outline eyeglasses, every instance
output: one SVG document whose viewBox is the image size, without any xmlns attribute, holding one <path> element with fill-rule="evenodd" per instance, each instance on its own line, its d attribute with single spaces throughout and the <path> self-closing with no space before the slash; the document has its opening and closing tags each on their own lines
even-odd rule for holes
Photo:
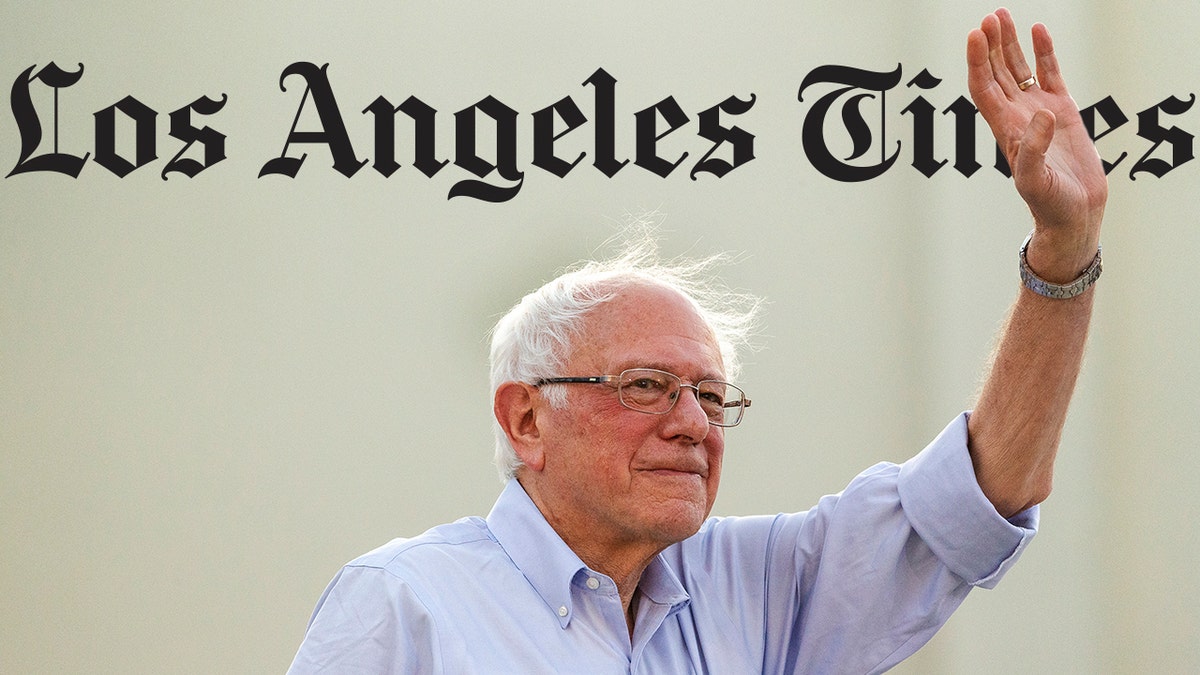
<svg viewBox="0 0 1200 675">
<path fill-rule="evenodd" d="M 741 420 L 744 410 L 750 406 L 751 402 L 740 388 L 727 382 L 716 380 L 702 380 L 693 384 L 684 384 L 678 376 L 664 371 L 646 368 L 627 369 L 618 375 L 611 375 L 584 377 L 560 377 L 539 379 L 535 385 L 584 383 L 582 384 L 615 384 L 621 405 L 635 411 L 652 414 L 667 414 L 675 406 L 682 388 L 689 388 L 695 391 L 699 403 L 712 425 L 722 427 L 736 426 Z"/>
</svg>

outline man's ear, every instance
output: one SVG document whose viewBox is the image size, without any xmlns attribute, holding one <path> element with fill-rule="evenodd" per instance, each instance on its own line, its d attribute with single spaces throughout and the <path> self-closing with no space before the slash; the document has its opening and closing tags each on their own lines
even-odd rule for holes
<svg viewBox="0 0 1200 675">
<path fill-rule="evenodd" d="M 532 471 L 541 471 L 544 465 L 544 458 L 538 415 L 542 401 L 535 388 L 527 383 L 509 381 L 500 385 L 495 393 L 493 405 L 495 417 L 522 463 Z"/>
</svg>

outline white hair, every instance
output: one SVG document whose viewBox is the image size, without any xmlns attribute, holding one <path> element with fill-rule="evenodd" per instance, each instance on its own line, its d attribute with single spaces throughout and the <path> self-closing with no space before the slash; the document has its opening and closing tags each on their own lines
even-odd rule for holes
<svg viewBox="0 0 1200 675">
<path fill-rule="evenodd" d="M 732 290 L 714 278 L 712 268 L 730 261 L 727 253 L 699 259 L 661 259 L 653 226 L 644 219 L 632 222 L 623 235 L 624 243 L 618 255 L 608 261 L 585 261 L 571 267 L 518 302 L 493 328 L 490 357 L 490 382 L 493 399 L 500 385 L 511 380 L 533 384 L 544 378 L 563 376 L 560 370 L 570 357 L 572 339 L 577 335 L 588 312 L 611 299 L 628 286 L 647 282 L 673 289 L 690 301 L 712 331 L 719 346 L 727 379 L 736 380 L 740 371 L 739 350 L 751 347 L 762 299 Z M 521 463 L 499 422 L 493 419 L 495 439 L 495 462 L 504 481 L 514 476 Z M 566 405 L 565 387 L 547 388 L 544 393 L 552 407 Z"/>
</svg>

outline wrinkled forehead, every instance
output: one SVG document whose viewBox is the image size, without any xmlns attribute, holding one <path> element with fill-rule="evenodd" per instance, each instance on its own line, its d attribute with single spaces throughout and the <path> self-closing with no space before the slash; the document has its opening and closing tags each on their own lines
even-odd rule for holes
<svg viewBox="0 0 1200 675">
<path fill-rule="evenodd" d="M 578 334 L 574 337 L 568 363 L 577 367 L 662 367 L 674 364 L 677 369 L 685 366 L 691 370 L 702 371 L 704 376 L 722 376 L 724 371 L 718 339 L 694 301 L 676 289 L 651 281 L 625 281 L 612 291 L 613 297 L 590 311 L 583 318 Z M 690 376 L 694 373 L 677 373 Z"/>
</svg>

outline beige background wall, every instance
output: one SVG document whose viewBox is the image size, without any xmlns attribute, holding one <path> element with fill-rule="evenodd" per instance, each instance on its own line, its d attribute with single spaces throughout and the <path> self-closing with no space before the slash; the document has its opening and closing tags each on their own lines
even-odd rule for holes
<svg viewBox="0 0 1200 675">
<path fill-rule="evenodd" d="M 667 253 L 745 252 L 726 279 L 768 297 L 766 349 L 749 357 L 744 383 L 756 403 L 745 424 L 731 433 L 719 514 L 803 509 L 878 459 L 906 459 L 970 402 L 994 334 L 1017 287 L 1015 252 L 1030 223 L 1010 184 L 988 167 L 968 180 L 948 167 L 929 180 L 910 167 L 909 90 L 889 93 L 889 141 L 905 144 L 896 167 L 869 183 L 841 184 L 816 173 L 801 149 L 798 84 L 812 68 L 831 63 L 887 71 L 902 63 L 906 82 L 924 67 L 945 81 L 925 96 L 941 110 L 966 90 L 962 55 L 966 32 L 991 6 L 976 2 L 838 3 L 444 3 L 62 3 L 17 1 L 0 10 L 0 84 L 34 64 L 86 65 L 82 81 L 59 96 L 62 150 L 92 152 L 92 113 L 130 94 L 159 111 L 159 160 L 121 180 L 90 160 L 79 177 L 28 173 L 0 182 L 0 672 L 282 672 L 323 586 L 343 562 L 383 542 L 465 514 L 485 514 L 501 486 L 491 465 L 486 360 L 487 328 L 517 298 L 609 238 L 626 212 L 665 212 Z M 1200 671 L 1200 585 L 1197 581 L 1200 452 L 1200 303 L 1195 294 L 1200 242 L 1195 213 L 1200 163 L 1187 163 L 1162 178 L 1127 173 L 1150 144 L 1135 135 L 1136 112 L 1200 89 L 1200 7 L 1186 3 L 1018 2 L 1013 8 L 1023 29 L 1036 19 L 1050 25 L 1077 101 L 1085 106 L 1111 94 L 1131 121 L 1099 144 L 1107 160 L 1131 153 L 1113 174 L 1095 330 L 1039 539 L 998 589 L 974 594 L 934 642 L 899 670 L 910 673 L 1191 673 Z M 397 103 L 412 93 L 439 110 L 438 155 L 451 156 L 451 113 L 491 94 L 520 111 L 523 191 L 504 205 L 445 196 L 464 172 L 451 165 L 431 180 L 412 168 L 405 135 L 397 155 L 404 167 L 387 180 L 368 167 L 350 180 L 332 171 L 327 151 L 315 146 L 296 179 L 255 176 L 281 150 L 302 90 L 298 79 L 279 92 L 279 72 L 298 59 L 326 63 L 358 155 L 372 156 L 371 122 L 358 113 L 380 93 Z M 590 154 L 565 180 L 530 166 L 530 112 L 570 94 L 590 117 L 592 90 L 580 83 L 600 66 L 617 78 L 617 154 L 633 153 L 633 113 L 673 94 L 694 121 L 663 141 L 664 154 L 692 153 L 676 173 L 663 180 L 631 165 L 610 180 L 591 167 L 591 125 L 559 141 L 560 155 Z M 688 179 L 686 170 L 708 147 L 695 133 L 695 114 L 730 95 L 751 94 L 758 103 L 736 122 L 756 135 L 756 159 L 723 178 Z M 179 144 L 166 136 L 167 113 L 201 95 L 230 99 L 208 123 L 227 135 L 227 160 L 191 179 L 158 175 Z M 16 164 L 19 144 L 11 110 L 0 106 L 0 171 Z M 1171 119 L 1188 133 L 1200 132 L 1200 108 Z M 939 156 L 947 153 L 950 130 L 940 123 Z"/>
</svg>

